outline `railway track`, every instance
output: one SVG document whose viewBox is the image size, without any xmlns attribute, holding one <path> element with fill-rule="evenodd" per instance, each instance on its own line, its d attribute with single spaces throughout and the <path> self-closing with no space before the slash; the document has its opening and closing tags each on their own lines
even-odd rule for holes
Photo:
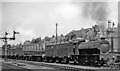
<svg viewBox="0 0 120 71">
<path fill-rule="evenodd" d="M 11 64 L 5 63 L 2 62 L 2 70 L 0 71 L 31 71 L 33 70 L 26 69 L 21 67 L 15 66 Z"/>
<path fill-rule="evenodd" d="M 16 60 L 16 62 L 25 63 L 33 65 L 41 66 L 48 67 L 55 69 L 59 70 L 58 69 L 61 71 L 61 70 L 64 71 L 95 71 L 97 70 L 89 69 L 85 68 L 87 69 L 84 68 L 78 68 L 67 65 L 61 64 L 50 63 L 38 62 L 26 61 L 20 60 Z"/>
<path fill-rule="evenodd" d="M 69 65 L 69 64 L 57 64 L 58 63 L 34 62 L 34 61 L 25 61 L 25 60 L 14 60 L 14 59 L 8 59 L 16 63 L 26 63 L 26 64 L 30 64 L 30 65 L 43 66 L 43 67 L 49 67 L 49 68 L 53 68 L 54 70 L 50 70 L 50 71 L 120 71 L 119 69 L 110 69 L 110 68 L 99 68 L 99 69 L 94 67 L 88 67 L 88 66 Z M 20 65 L 19 68 L 18 67 L 16 67 L 18 70 L 14 70 L 15 66 L 14 67 L 5 66 L 9 68 L 13 69 L 12 71 L 14 70 L 14 71 L 17 71 L 20 70 L 21 71 L 22 70 L 22 71 L 34 71 L 34 70 L 29 70 L 29 69 L 22 68 Z M 44 71 L 44 70 L 41 70 Z M 9 71 L 9 70 L 8 70 Z M 11 71 L 11 70 L 10 71 Z"/>
<path fill-rule="evenodd" d="M 103 68 L 100 69 L 92 67 L 90 67 L 78 66 L 72 65 L 58 64 L 54 63 L 50 63 L 40 62 L 26 61 L 21 60 L 17 60 L 18 62 L 25 63 L 33 65 L 43 66 L 52 68 L 57 69 L 64 71 L 120 71 L 117 69 Z"/>
</svg>

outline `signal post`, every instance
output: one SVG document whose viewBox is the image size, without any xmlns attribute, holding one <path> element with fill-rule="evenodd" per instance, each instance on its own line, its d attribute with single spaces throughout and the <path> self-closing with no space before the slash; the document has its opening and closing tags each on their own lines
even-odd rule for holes
<svg viewBox="0 0 120 71">
<path fill-rule="evenodd" d="M 9 33 L 5 32 L 5 36 L 4 37 L 0 37 L 0 40 L 1 38 L 4 42 L 5 48 L 5 60 L 7 63 L 8 59 L 7 61 L 8 49 L 7 51 L 8 47 L 7 46 L 8 40 L 15 40 L 16 39 L 15 35 L 20 33 L 18 32 L 13 31 L 13 37 L 7 37 L 8 34 Z"/>
</svg>

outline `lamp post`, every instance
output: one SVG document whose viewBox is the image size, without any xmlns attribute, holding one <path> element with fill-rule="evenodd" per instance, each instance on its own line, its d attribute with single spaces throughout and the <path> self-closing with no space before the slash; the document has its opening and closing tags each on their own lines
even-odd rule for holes
<svg viewBox="0 0 120 71">
<path fill-rule="evenodd" d="M 5 61 L 9 61 L 7 59 L 8 51 L 7 53 L 8 46 L 7 48 L 8 39 L 11 40 L 15 40 L 15 38 L 16 40 L 15 35 L 20 33 L 18 32 L 13 31 L 13 37 L 7 37 L 8 33 L 6 31 L 4 35 L 6 35 L 4 37 L 0 37 L 0 39 L 3 39 L 4 40 L 5 50 Z"/>
</svg>

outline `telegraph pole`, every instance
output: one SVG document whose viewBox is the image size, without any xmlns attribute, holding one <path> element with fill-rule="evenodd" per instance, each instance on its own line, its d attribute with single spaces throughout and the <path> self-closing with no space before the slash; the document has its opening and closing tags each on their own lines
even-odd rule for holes
<svg viewBox="0 0 120 71">
<path fill-rule="evenodd" d="M 56 45 L 57 43 L 57 28 L 58 24 L 56 22 Z"/>
<path fill-rule="evenodd" d="M 58 51 L 57 40 L 57 28 L 58 24 L 56 22 L 56 43 L 57 53 Z"/>
<path fill-rule="evenodd" d="M 15 35 L 20 33 L 18 32 L 13 31 L 13 37 L 7 37 L 8 33 L 6 32 L 5 31 L 5 36 L 4 37 L 0 37 L 0 39 L 3 39 L 4 40 L 5 50 L 5 61 L 7 61 L 8 50 L 6 49 L 8 49 L 7 45 L 8 41 L 8 39 L 11 40 L 15 40 L 15 38 L 16 40 Z"/>
</svg>

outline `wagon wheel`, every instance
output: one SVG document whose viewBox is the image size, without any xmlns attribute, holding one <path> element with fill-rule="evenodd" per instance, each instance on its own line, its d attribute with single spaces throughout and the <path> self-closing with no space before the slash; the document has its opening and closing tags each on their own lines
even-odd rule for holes
<svg viewBox="0 0 120 71">
<path fill-rule="evenodd" d="M 55 58 L 55 62 L 58 63 L 58 58 Z"/>
</svg>

